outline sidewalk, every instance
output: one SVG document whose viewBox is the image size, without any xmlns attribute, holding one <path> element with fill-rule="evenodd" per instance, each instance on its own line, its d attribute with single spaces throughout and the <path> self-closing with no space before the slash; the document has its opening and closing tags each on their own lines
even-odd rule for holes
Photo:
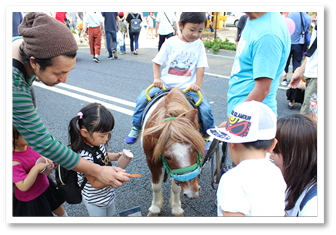
<svg viewBox="0 0 336 235">
<path fill-rule="evenodd" d="M 131 59 L 143 62 L 148 61 L 155 57 L 158 49 L 158 44 L 159 38 L 147 38 L 147 31 L 144 27 L 140 32 L 139 41 L 139 55 L 135 56 L 130 53 L 130 42 L 129 38 L 125 38 L 126 48 L 127 54 L 120 56 L 119 53 L 120 52 L 119 45 L 117 50 L 118 52 L 119 58 Z M 235 57 L 235 51 L 220 50 L 222 51 L 216 53 L 216 57 L 208 57 L 209 65 L 211 62 L 211 72 L 210 70 L 207 72 L 218 74 L 222 76 L 229 76 L 223 69 L 223 65 L 227 62 L 220 57 Z M 234 43 L 235 41 L 237 29 L 236 27 L 225 27 L 227 28 L 218 29 L 216 33 L 218 37 L 219 37 L 223 40 L 227 39 Z M 89 41 L 84 41 L 81 43 L 79 39 L 77 34 L 75 35 L 79 48 L 89 54 Z M 101 56 L 106 56 L 105 49 L 104 41 L 102 38 L 101 52 Z M 279 88 L 283 89 L 287 89 L 289 87 L 281 85 L 282 77 L 279 81 Z M 288 74 L 288 81 L 292 76 L 291 70 L 292 66 L 290 63 L 290 68 Z M 208 49 L 207 54 L 213 55 L 212 51 Z"/>
<path fill-rule="evenodd" d="M 142 48 L 158 48 L 158 42 L 159 38 L 153 38 L 147 39 L 147 30 L 143 27 L 140 33 L 139 40 L 139 49 Z M 227 39 L 234 43 L 235 42 L 236 34 L 236 27 L 225 27 L 227 28 L 217 29 L 216 35 L 217 33 L 217 37 L 219 37 L 223 40 Z M 76 40 L 79 45 L 83 44 L 87 46 L 89 45 L 89 41 L 87 40 L 88 41 L 83 40 L 81 43 L 77 34 L 73 35 L 75 36 Z M 126 38 L 126 47 L 129 47 L 129 38 Z M 102 49 L 104 49 L 105 48 L 104 41 L 102 38 Z"/>
</svg>

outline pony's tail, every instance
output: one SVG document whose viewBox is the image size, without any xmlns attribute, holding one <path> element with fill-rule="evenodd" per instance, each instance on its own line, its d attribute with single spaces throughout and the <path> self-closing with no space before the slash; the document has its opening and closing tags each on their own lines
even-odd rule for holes
<svg viewBox="0 0 336 235">
<path fill-rule="evenodd" d="M 69 145 L 74 152 L 78 152 L 80 149 L 80 144 L 83 142 L 82 137 L 80 133 L 80 128 L 78 124 L 79 116 L 76 116 L 70 121 L 68 129 L 69 135 Z"/>
</svg>

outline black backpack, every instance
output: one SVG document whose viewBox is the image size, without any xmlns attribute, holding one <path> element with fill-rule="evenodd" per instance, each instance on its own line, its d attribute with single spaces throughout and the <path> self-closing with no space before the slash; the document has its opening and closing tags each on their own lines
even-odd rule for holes
<svg viewBox="0 0 336 235">
<path fill-rule="evenodd" d="M 81 203 L 82 199 L 82 197 L 81 192 L 87 182 L 87 180 L 84 176 L 84 179 L 80 187 L 78 184 L 77 172 L 72 170 L 68 170 L 60 165 L 59 164 L 56 168 L 56 175 L 55 173 L 56 184 L 57 188 L 64 198 L 67 203 L 72 204 L 76 204 Z M 98 147 L 97 148 L 93 148 L 83 143 L 82 148 L 82 149 L 87 151 L 92 154 L 94 161 L 94 163 L 101 165 L 103 165 L 97 159 L 97 154 L 102 154 Z"/>
<path fill-rule="evenodd" d="M 130 28 L 132 33 L 139 33 L 141 30 L 141 21 L 142 20 L 138 19 L 139 15 L 139 12 L 136 17 L 134 16 L 132 12 L 129 13 L 131 14 L 133 18 L 130 22 Z"/>
</svg>

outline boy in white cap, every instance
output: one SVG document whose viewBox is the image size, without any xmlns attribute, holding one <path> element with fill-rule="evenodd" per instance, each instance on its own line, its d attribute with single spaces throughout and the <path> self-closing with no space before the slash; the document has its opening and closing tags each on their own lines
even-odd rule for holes
<svg viewBox="0 0 336 235">
<path fill-rule="evenodd" d="M 276 130 L 276 117 L 273 111 L 266 105 L 260 102 L 254 101 L 249 101 L 238 105 L 231 113 L 225 128 L 218 128 L 208 129 L 207 133 L 219 140 L 228 143 L 231 159 L 237 166 L 223 174 L 218 185 L 217 196 L 217 212 L 218 216 L 284 216 L 285 202 L 285 195 L 286 185 L 281 172 L 272 162 L 265 157 L 267 152 L 271 152 L 277 143 L 275 138 Z"/>
</svg>

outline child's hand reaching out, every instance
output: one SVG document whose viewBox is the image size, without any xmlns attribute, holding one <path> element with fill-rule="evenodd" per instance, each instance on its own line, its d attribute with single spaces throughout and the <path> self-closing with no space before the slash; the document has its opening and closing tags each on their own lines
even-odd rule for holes
<svg viewBox="0 0 336 235">
<path fill-rule="evenodd" d="M 120 157 L 122 154 L 122 152 L 117 152 L 119 153 L 108 153 L 109 162 L 110 161 L 117 161 Z"/>
</svg>

